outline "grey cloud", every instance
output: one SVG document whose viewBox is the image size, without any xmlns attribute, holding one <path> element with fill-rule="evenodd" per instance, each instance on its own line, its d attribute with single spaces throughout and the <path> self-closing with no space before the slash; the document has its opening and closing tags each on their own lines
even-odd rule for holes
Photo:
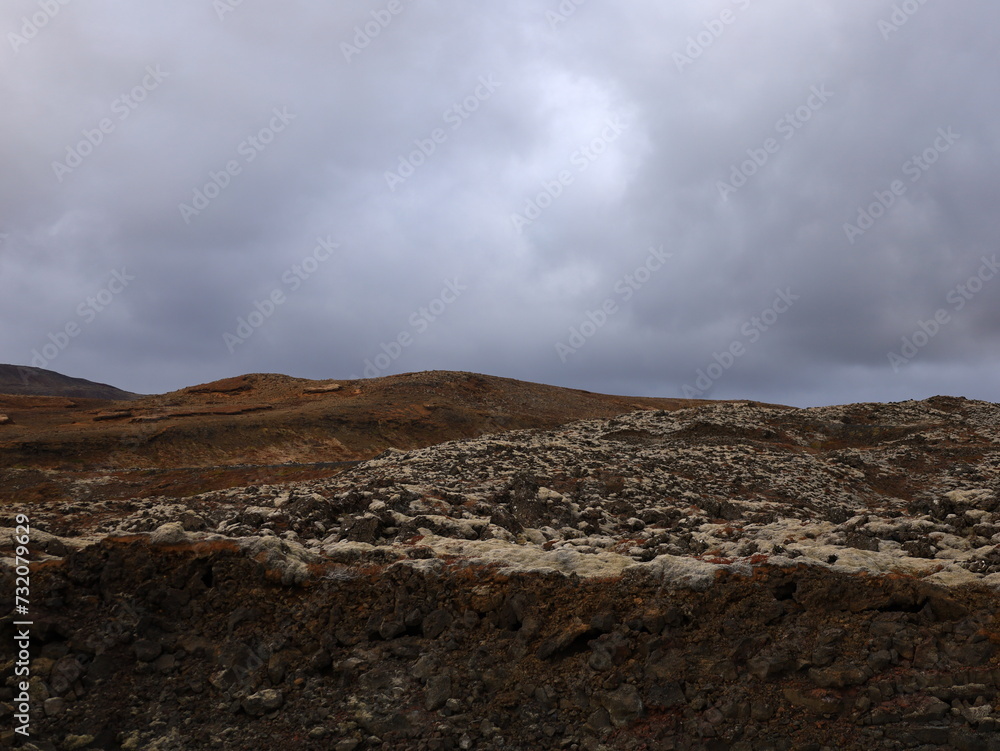
<svg viewBox="0 0 1000 751">
<path fill-rule="evenodd" d="M 957 312 L 945 297 L 998 249 L 997 165 L 995 5 L 968 0 L 956 3 L 784 2 L 658 3 L 519 2 L 483 7 L 444 1 L 339 7 L 303 0 L 272 8 L 244 0 L 220 19 L 211 2 L 180 1 L 125 9 L 111 2 L 68 3 L 16 54 L 7 43 L 0 87 L 8 114 L 0 124 L 0 360 L 22 364 L 69 323 L 87 323 L 48 367 L 139 391 L 161 391 L 244 371 L 275 371 L 310 377 L 348 377 L 404 332 L 415 334 L 386 372 L 451 367 L 598 390 L 675 396 L 735 341 L 747 349 L 705 393 L 805 405 L 950 393 L 994 400 L 1000 300 L 991 280 Z M 124 265 L 137 277 L 93 322 L 80 321 L 76 307 Z M 231 355 L 223 337 L 276 288 L 288 297 Z M 953 318 L 895 372 L 887 355 L 944 306 Z M 897 179 L 907 190 L 851 245 L 843 229 Z M 294 291 L 281 277 L 327 235 L 341 247 Z M 673 256 L 625 301 L 614 285 L 662 244 Z M 421 333 L 410 319 L 456 276 L 469 288 Z M 555 348 L 610 298 L 618 310 L 566 359 Z M 743 328 L 789 286 L 801 297 L 752 343 Z M 60 183 L 52 168 L 106 119 L 115 126 Z M 904 165 L 933 144 L 941 127 L 962 136 L 913 182 Z M 144 80 L 150 65 L 169 74 L 124 116 L 120 98 Z M 295 115 L 262 149 L 245 145 L 272 122 L 275 107 Z M 5 12 L 0 28 L 16 32 L 39 4 L 21 1 Z M 724 198 L 719 184 L 762 152 L 768 158 Z M 227 182 L 187 224 L 178 206 Z M 918 8 L 896 31 L 885 31 L 897 5 Z M 814 86 L 833 94 L 799 121 Z M 512 218 L 533 204 L 539 215 L 519 230 Z M 628 126 L 604 140 L 609 117 Z M 403 162 L 413 174 L 389 186 Z M 484 97 L 483 78 L 499 83 Z M 230 161 L 240 169 L 220 179 Z"/>
</svg>

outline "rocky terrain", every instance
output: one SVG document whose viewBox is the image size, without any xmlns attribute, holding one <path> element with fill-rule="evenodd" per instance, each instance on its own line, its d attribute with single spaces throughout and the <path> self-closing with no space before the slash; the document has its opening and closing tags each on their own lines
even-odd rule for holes
<svg viewBox="0 0 1000 751">
<path fill-rule="evenodd" d="M 31 395 L 5 394 L 0 380 L 0 485 L 28 501 L 88 500 L 95 485 L 100 499 L 165 495 L 188 496 L 209 490 L 250 484 L 259 481 L 290 481 L 331 475 L 331 463 L 370 459 L 388 447 L 413 448 L 510 429 L 553 427 L 573 420 L 613 416 L 643 408 L 675 409 L 701 403 L 696 400 L 618 397 L 468 373 L 427 372 L 356 381 L 314 381 L 273 374 L 249 374 L 157 395 L 115 401 L 59 396 L 60 389 Z"/>
<path fill-rule="evenodd" d="M 30 516 L 33 638 L 31 652 L 32 743 L 41 749 L 267 749 L 292 742 L 305 749 L 895 749 L 1000 749 L 1000 628 L 995 611 L 1000 572 L 1000 405 L 937 396 L 926 401 L 799 409 L 743 402 L 655 405 L 632 399 L 630 410 L 413 446 L 389 447 L 374 457 L 287 482 L 269 481 L 262 469 L 251 483 L 187 495 L 100 495 L 100 481 L 64 488 L 70 497 L 31 501 L 5 498 L 0 516 L 0 555 L 7 556 L 0 606 L 10 613 L 15 516 Z M 15 660 L 1 664 L 0 713 L 8 728 L 15 710 Z M 13 640 L 13 618 L 7 618 L 0 639 Z M 503 411 L 515 411 L 519 396 L 512 389 Z"/>
</svg>

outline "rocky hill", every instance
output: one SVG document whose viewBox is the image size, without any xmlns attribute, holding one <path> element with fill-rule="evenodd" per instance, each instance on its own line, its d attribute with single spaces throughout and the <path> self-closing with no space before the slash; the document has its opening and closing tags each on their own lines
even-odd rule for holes
<svg viewBox="0 0 1000 751">
<path fill-rule="evenodd" d="M 115 387 L 78 378 L 69 377 L 53 371 L 34 367 L 7 365 L 0 364 L 0 394 L 38 396 L 42 396 L 125 401 L 139 398 L 139 395 L 124 391 Z"/>
<path fill-rule="evenodd" d="M 101 497 L 99 491 L 60 502 L 4 504 L 0 555 L 12 555 L 15 514 L 31 517 L 33 640 L 31 698 L 35 736 L 61 748 L 186 749 L 234 748 L 379 749 L 1000 749 L 1000 625 L 995 605 L 1000 578 L 1000 405 L 937 396 L 927 401 L 800 409 L 745 403 L 710 403 L 640 410 L 385 451 L 322 477 L 224 488 L 186 497 Z M 9 617 L 0 638 L 14 638 Z"/>
<path fill-rule="evenodd" d="M 267 481 L 309 479 L 334 474 L 339 463 L 369 459 L 390 447 L 408 449 L 510 429 L 553 427 L 573 420 L 613 416 L 639 409 L 675 409 L 701 403 L 693 400 L 610 396 L 470 373 L 426 372 L 355 381 L 316 381 L 273 374 L 249 374 L 122 403 L 79 398 L 0 396 L 0 412 L 10 420 L 0 426 L 0 486 L 30 500 L 61 500 L 98 498 L 125 498 L 155 495 L 191 495 L 208 490 Z"/>
</svg>

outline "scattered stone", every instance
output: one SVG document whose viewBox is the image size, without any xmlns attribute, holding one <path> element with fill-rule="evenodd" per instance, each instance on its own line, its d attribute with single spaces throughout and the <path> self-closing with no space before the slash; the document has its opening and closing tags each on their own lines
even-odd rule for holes
<svg viewBox="0 0 1000 751">
<path fill-rule="evenodd" d="M 424 636 L 430 639 L 437 639 L 451 624 L 453 619 L 450 613 L 445 610 L 440 609 L 431 613 L 422 620 L 421 627 Z"/>
<path fill-rule="evenodd" d="M 805 708 L 816 714 L 830 715 L 839 712 L 842 706 L 842 699 L 834 693 L 818 689 L 804 690 L 790 687 L 783 690 L 783 695 L 791 704 Z"/>
<path fill-rule="evenodd" d="M 770 680 L 796 668 L 796 660 L 793 654 L 783 645 L 769 648 L 747 661 L 747 668 L 751 674 L 762 680 Z"/>
<path fill-rule="evenodd" d="M 618 727 L 631 723 L 639 717 L 643 710 L 643 704 L 638 690 L 633 684 L 624 684 L 618 689 L 603 696 L 601 701 L 603 706 L 607 711 L 613 724 Z"/>
<path fill-rule="evenodd" d="M 607 709 L 601 708 L 596 710 L 588 716 L 586 723 L 586 728 L 592 732 L 598 734 L 604 734 L 610 732 L 613 727 L 610 715 Z"/>
<path fill-rule="evenodd" d="M 342 751 L 366 748 L 605 748 L 629 747 L 765 749 L 990 748 L 1000 727 L 994 708 L 999 682 L 995 603 L 1000 580 L 1000 467 L 996 462 L 1000 411 L 993 405 L 940 398 L 928 401 L 794 410 L 724 402 L 568 424 L 556 430 L 515 431 L 384 454 L 316 480 L 226 489 L 189 497 L 100 501 L 99 483 L 81 482 L 72 500 L 33 505 L 33 545 L 41 556 L 32 578 L 36 616 L 29 697 L 51 738 L 86 729 L 94 746 L 178 751 L 190 729 L 217 748 L 257 748 L 268 733 L 285 745 L 304 739 Z M 118 738 L 100 724 L 111 712 L 141 727 Z M 16 691 L 0 685 L 0 716 L 9 727 Z M 0 546 L 9 556 L 13 529 L 0 528 Z"/>
<path fill-rule="evenodd" d="M 816 685 L 822 688 L 842 688 L 859 685 L 865 683 L 871 675 L 871 671 L 854 665 L 842 665 L 826 668 L 814 668 L 809 670 L 809 677 Z M 892 661 L 888 661 L 881 665 L 884 667 Z"/>
<path fill-rule="evenodd" d="M 558 633 L 544 640 L 537 650 L 537 658 L 545 660 L 566 650 L 578 639 L 588 633 L 591 629 L 579 619 L 575 619 L 572 623 L 565 627 Z"/>
<path fill-rule="evenodd" d="M 150 536 L 150 542 L 155 545 L 171 545 L 186 542 L 189 538 L 182 523 L 178 522 L 168 522 L 157 528 Z"/>
<path fill-rule="evenodd" d="M 266 689 L 246 697 L 242 701 L 242 708 L 249 715 L 253 717 L 260 716 L 277 709 L 281 707 L 284 700 L 284 696 L 279 690 L 273 689 Z"/>
<path fill-rule="evenodd" d="M 133 644 L 133 650 L 138 660 L 142 662 L 151 662 L 157 659 L 162 654 L 162 645 L 157 642 L 143 639 L 138 641 Z"/>
<path fill-rule="evenodd" d="M 310 387 L 303 388 L 303 393 L 308 394 L 320 394 L 337 392 L 343 389 L 342 385 L 338 383 L 333 384 Z"/>
<path fill-rule="evenodd" d="M 59 747 L 64 751 L 75 751 L 78 749 L 84 749 L 92 745 L 95 741 L 95 737 L 91 735 L 66 735 Z"/>
<path fill-rule="evenodd" d="M 441 708 L 451 696 L 452 686 L 451 677 L 449 673 L 445 673 L 432 676 L 427 680 L 425 699 L 425 706 L 428 711 L 432 711 Z"/>
</svg>

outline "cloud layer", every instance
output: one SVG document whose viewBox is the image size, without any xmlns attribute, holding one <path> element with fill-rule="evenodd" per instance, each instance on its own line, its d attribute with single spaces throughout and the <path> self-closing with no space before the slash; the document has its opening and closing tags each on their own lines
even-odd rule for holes
<svg viewBox="0 0 1000 751">
<path fill-rule="evenodd" d="M 468 370 L 608 392 L 746 398 L 799 405 L 918 398 L 944 393 L 999 401 L 1000 300 L 995 35 L 1000 7 L 984 0 L 877 2 L 820 0 L 806 8 L 789 0 L 610 4 L 587 0 L 483 4 L 392 0 L 351 7 L 299 0 L 273 7 L 255 0 L 181 0 L 124 8 L 118 2 L 17 1 L 3 12 L 0 85 L 7 115 L 0 122 L 0 361 L 39 365 L 148 394 L 244 372 L 280 372 L 319 379 L 439 369 Z"/>
</svg>

